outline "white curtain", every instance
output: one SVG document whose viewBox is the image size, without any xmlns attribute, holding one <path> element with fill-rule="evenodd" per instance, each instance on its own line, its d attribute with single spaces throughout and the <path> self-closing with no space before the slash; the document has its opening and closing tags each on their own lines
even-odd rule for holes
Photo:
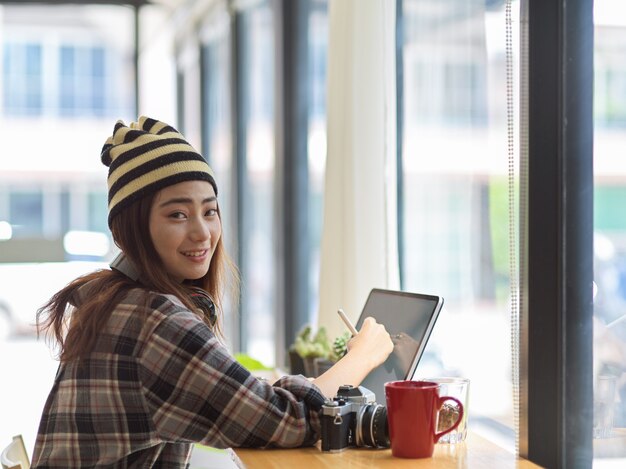
<svg viewBox="0 0 626 469">
<path fill-rule="evenodd" d="M 335 312 L 341 307 L 355 323 L 369 292 L 373 287 L 399 289 L 397 248 L 396 181 L 395 1 L 385 0 L 329 0 L 329 20 L 327 130 L 327 156 L 324 201 L 324 220 L 321 246 L 319 326 L 326 326 L 331 340 L 346 330 Z"/>
</svg>

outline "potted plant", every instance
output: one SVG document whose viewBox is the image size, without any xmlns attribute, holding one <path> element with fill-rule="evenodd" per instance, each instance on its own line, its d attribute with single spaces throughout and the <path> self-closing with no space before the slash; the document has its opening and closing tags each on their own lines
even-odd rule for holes
<svg viewBox="0 0 626 469">
<path fill-rule="evenodd" d="M 347 344 L 351 337 L 350 332 L 346 332 L 339 336 L 334 340 L 328 356 L 326 357 L 320 357 L 316 358 L 315 362 L 317 377 L 326 371 L 340 359 L 344 356 L 347 351 Z"/>
<path fill-rule="evenodd" d="M 328 339 L 327 333 L 325 327 L 320 327 L 314 335 L 311 325 L 305 325 L 298 334 L 294 342 L 289 349 L 290 368 L 291 374 L 302 374 L 309 377 L 316 377 L 320 375 L 333 365 L 339 359 L 344 356 L 347 350 L 347 344 L 351 337 L 350 333 L 346 332 L 335 339 L 331 345 Z"/>
<path fill-rule="evenodd" d="M 291 375 L 298 375 L 300 374 L 305 375 L 304 361 L 302 357 L 298 352 L 296 348 L 296 341 L 289 347 L 288 351 L 290 370 Z M 310 326 L 306 326 L 299 332 L 297 337 L 310 335 Z"/>
<path fill-rule="evenodd" d="M 304 375 L 311 377 L 317 377 L 318 375 L 314 365 L 317 358 L 328 358 L 331 352 L 327 337 L 325 327 L 320 327 L 314 335 L 311 326 L 306 325 L 295 339 L 293 346 L 298 355 L 302 358 L 304 365 Z"/>
</svg>

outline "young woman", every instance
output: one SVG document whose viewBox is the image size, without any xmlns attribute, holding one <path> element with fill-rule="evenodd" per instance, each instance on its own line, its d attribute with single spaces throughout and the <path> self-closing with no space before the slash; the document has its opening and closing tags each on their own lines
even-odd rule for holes
<svg viewBox="0 0 626 469">
<path fill-rule="evenodd" d="M 371 369 L 384 362 L 394 346 L 384 327 L 368 317 L 358 335 L 351 340 L 348 353 L 330 370 L 312 382 L 302 376 L 285 376 L 273 385 L 256 379 L 233 359 L 221 342 L 220 307 L 229 270 L 233 271 L 224 251 L 216 185 L 212 171 L 203 158 L 169 125 L 143 116 L 129 127 L 118 121 L 101 154 L 102 161 L 109 169 L 109 228 L 129 267 L 98 271 L 79 278 L 60 291 L 38 312 L 39 329 L 55 339 L 60 348 L 60 366 L 41 419 L 33 457 L 33 468 L 104 467 L 186 467 L 195 441 L 214 447 L 293 447 L 313 444 L 320 436 L 319 410 L 326 397 L 333 397 L 341 384 L 358 385 Z"/>
</svg>

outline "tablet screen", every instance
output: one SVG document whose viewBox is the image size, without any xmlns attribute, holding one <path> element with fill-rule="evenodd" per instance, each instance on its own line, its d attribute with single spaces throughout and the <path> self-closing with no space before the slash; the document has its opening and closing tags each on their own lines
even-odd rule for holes
<svg viewBox="0 0 626 469">
<path fill-rule="evenodd" d="M 377 402 L 385 405 L 384 383 L 389 381 L 411 379 L 421 357 L 433 327 L 443 304 L 443 297 L 388 290 L 373 289 L 370 293 L 355 328 L 359 331 L 366 317 L 373 317 L 378 322 L 385 325 L 394 342 L 394 350 L 384 363 L 369 373 L 361 385 L 375 393 Z"/>
</svg>

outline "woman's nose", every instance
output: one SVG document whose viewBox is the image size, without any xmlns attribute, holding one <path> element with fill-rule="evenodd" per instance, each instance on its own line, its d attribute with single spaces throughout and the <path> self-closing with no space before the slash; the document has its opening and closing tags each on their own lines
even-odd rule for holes
<svg viewBox="0 0 626 469">
<path fill-rule="evenodd" d="M 203 217 L 199 219 L 194 220 L 192 228 L 190 234 L 191 238 L 198 241 L 203 241 L 211 238 L 211 234 L 209 224 L 205 221 Z"/>
</svg>

